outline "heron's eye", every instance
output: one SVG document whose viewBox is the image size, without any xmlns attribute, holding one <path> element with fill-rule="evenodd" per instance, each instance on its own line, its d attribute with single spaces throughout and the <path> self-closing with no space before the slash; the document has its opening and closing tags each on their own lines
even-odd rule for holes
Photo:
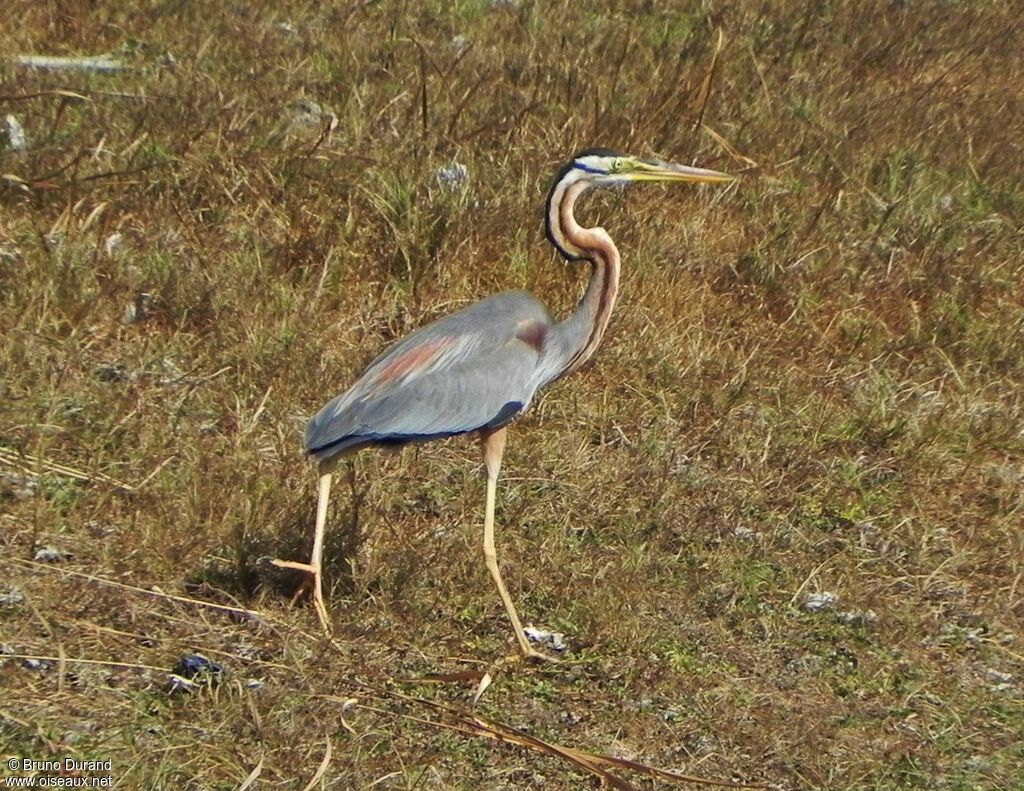
<svg viewBox="0 0 1024 791">
<path fill-rule="evenodd" d="M 625 160 L 621 159 L 613 159 L 609 169 L 610 173 L 617 173 L 622 171 L 625 167 Z"/>
</svg>

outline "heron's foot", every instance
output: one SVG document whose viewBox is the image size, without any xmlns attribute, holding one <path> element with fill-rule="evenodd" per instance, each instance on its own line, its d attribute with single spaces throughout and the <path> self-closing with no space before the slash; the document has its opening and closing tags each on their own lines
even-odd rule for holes
<svg viewBox="0 0 1024 791">
<path fill-rule="evenodd" d="M 525 661 L 537 664 L 547 663 L 552 664 L 559 664 L 562 660 L 531 648 L 523 650 L 523 659 Z"/>
<path fill-rule="evenodd" d="M 292 596 L 290 603 L 294 606 L 299 599 L 307 595 L 312 595 L 315 588 L 315 581 L 317 572 L 315 568 L 308 564 L 301 563 L 276 559 L 271 559 L 270 562 L 275 567 L 295 570 L 303 572 L 301 580 Z"/>
<path fill-rule="evenodd" d="M 332 630 L 322 591 L 322 577 L 319 565 L 272 559 L 271 564 L 279 568 L 291 569 L 303 572 L 303 578 L 292 597 L 291 601 L 292 605 L 305 595 L 311 595 L 318 618 L 325 633 L 329 635 Z"/>
<path fill-rule="evenodd" d="M 561 663 L 561 658 L 544 653 L 533 647 L 533 644 L 548 646 L 557 651 L 564 651 L 566 647 L 563 635 L 549 632 L 529 625 L 525 628 L 521 627 L 517 621 L 516 625 L 517 629 L 516 639 L 525 661 L 536 663 Z"/>
<path fill-rule="evenodd" d="M 528 662 L 536 664 L 545 663 L 549 663 L 556 664 L 561 662 L 560 659 L 542 652 L 534 648 L 526 638 L 525 633 L 517 640 L 522 656 L 522 660 Z"/>
<path fill-rule="evenodd" d="M 536 666 L 548 664 L 560 664 L 562 660 L 539 651 L 530 647 L 525 647 L 519 646 L 520 650 L 513 654 L 506 655 L 503 659 L 499 661 L 498 665 L 502 667 L 511 667 L 520 666 L 524 664 Z"/>
</svg>

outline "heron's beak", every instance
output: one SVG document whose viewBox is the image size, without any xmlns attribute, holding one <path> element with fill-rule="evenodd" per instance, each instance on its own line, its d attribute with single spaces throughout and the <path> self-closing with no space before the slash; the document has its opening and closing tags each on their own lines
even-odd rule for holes
<svg viewBox="0 0 1024 791">
<path fill-rule="evenodd" d="M 676 181 L 696 183 L 727 183 L 733 181 L 736 177 L 716 171 L 669 163 L 636 160 L 635 168 L 627 174 L 629 179 L 635 181 Z"/>
</svg>

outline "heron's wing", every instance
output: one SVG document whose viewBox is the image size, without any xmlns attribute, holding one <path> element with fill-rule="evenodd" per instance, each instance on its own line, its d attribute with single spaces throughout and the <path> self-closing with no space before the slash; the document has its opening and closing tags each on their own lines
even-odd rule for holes
<svg viewBox="0 0 1024 791">
<path fill-rule="evenodd" d="M 327 404 L 308 422 L 304 445 L 310 454 L 324 459 L 348 449 L 374 443 L 389 444 L 443 437 L 505 424 L 528 405 L 536 389 L 536 376 L 550 320 L 542 305 L 527 293 L 513 292 L 492 297 L 422 328 L 376 359 L 347 392 Z"/>
</svg>

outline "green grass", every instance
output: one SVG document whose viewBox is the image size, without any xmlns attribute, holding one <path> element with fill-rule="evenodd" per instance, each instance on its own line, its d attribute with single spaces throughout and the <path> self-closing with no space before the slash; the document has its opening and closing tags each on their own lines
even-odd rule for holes
<svg viewBox="0 0 1024 791">
<path fill-rule="evenodd" d="M 0 642 L 18 654 L 69 658 L 41 672 L 0 656 L 0 751 L 5 756 L 111 758 L 120 788 L 236 788 L 260 765 L 255 787 L 305 788 L 330 749 L 321 788 L 596 788 L 562 759 L 425 723 L 449 716 L 397 693 L 470 709 L 473 684 L 418 682 L 428 674 L 489 670 L 494 680 L 476 709 L 544 740 L 693 774 L 763 782 L 776 789 L 1016 789 L 1024 785 L 1024 675 L 1021 520 L 1024 467 L 1024 173 L 1019 162 L 1024 46 L 1013 3 L 732 4 L 471 2 L 236 5 L 15 3 L 0 48 L 0 116 L 17 116 L 31 147 L 0 153 L 0 444 L 21 462 L 0 461 L 0 475 L 26 475 L 37 487 L 25 497 L 19 478 L 0 478 L 0 595 L 14 585 L 25 601 L 0 609 Z M 512 429 L 498 497 L 499 558 L 523 620 L 567 635 L 567 662 L 539 669 L 516 664 L 504 613 L 479 553 L 484 489 L 475 439 L 357 456 L 355 502 L 345 474 L 335 488 L 325 556 L 336 642 L 320 641 L 311 609 L 288 606 L 293 579 L 269 572 L 261 557 L 305 557 L 314 513 L 314 473 L 299 451 L 303 422 L 389 344 L 422 324 L 502 288 L 531 288 L 560 316 L 573 307 L 584 275 L 555 257 L 542 237 L 541 203 L 553 171 L 576 149 L 595 144 L 739 173 L 731 189 L 641 189 L 588 196 L 580 219 L 607 227 L 624 254 L 620 304 L 593 364 L 547 391 Z M 112 75 L 30 72 L 7 61 L 12 54 L 94 54 L 123 48 L 135 71 Z M 197 650 L 229 668 L 223 684 L 172 696 L 165 678 L 183 654 Z M 261 612 L 261 622 L 146 593 L 150 590 Z M 141 486 L 132 492 L 47 469 L 43 461 Z M 435 174 L 456 161 L 468 167 L 466 188 L 446 191 Z M 804 613 L 802 596 L 827 590 L 840 596 L 833 612 Z M 42 546 L 70 553 L 52 567 L 27 565 Z M 297 103 L 320 105 L 320 125 L 295 120 Z M 845 623 L 837 613 L 870 611 L 876 623 Z M 637 789 L 670 785 L 630 774 Z"/>
</svg>

